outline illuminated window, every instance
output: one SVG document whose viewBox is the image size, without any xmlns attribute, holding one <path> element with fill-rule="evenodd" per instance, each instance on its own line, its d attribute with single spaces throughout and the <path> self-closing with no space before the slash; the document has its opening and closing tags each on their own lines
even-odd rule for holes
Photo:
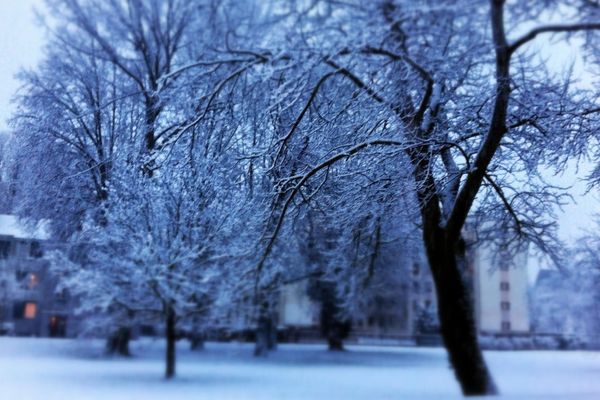
<svg viewBox="0 0 600 400">
<path fill-rule="evenodd" d="M 33 302 L 29 302 L 25 304 L 24 313 L 24 318 L 29 319 L 35 319 L 35 318 L 37 314 L 37 304 Z"/>
</svg>

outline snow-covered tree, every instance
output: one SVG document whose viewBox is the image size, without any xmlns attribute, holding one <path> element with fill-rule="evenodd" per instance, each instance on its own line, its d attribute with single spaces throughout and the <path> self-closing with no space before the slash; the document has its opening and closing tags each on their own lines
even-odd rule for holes
<svg viewBox="0 0 600 400">
<path fill-rule="evenodd" d="M 15 172 L 11 166 L 9 152 L 10 148 L 9 146 L 10 136 L 5 133 L 0 133 L 0 214 L 10 214 L 13 206 L 14 189 L 12 186 L 11 182 L 14 182 Z"/>
<path fill-rule="evenodd" d="M 597 234 L 588 234 L 579 238 L 569 253 L 560 269 L 540 271 L 537 282 L 532 294 L 532 301 L 534 320 L 534 327 L 541 333 L 553 333 L 574 336 L 583 342 L 592 345 L 597 345 L 597 333 L 600 328 L 600 241 Z"/>
<path fill-rule="evenodd" d="M 542 179 L 539 169 L 548 165 L 560 169 L 571 156 L 578 157 L 597 126 L 597 103 L 592 93 L 572 87 L 570 79 L 552 76 L 531 51 L 526 51 L 527 44 L 543 33 L 569 35 L 600 29 L 600 25 L 589 20 L 590 15 L 598 16 L 598 8 L 588 2 L 575 2 L 572 24 L 541 25 L 526 31 L 526 25 L 541 24 L 537 17 L 542 11 L 550 17 L 561 11 L 561 2 L 514 4 L 499 0 L 484 1 L 418 2 L 385 0 L 353 3 L 317 2 L 307 10 L 301 25 L 304 50 L 313 57 L 301 55 L 317 67 L 298 71 L 307 83 L 309 96 L 299 97 L 305 106 L 283 142 L 308 140 L 318 128 L 319 138 L 327 137 L 320 128 L 332 120 L 345 124 L 346 133 L 337 137 L 343 142 L 334 147 L 325 147 L 315 161 L 283 181 L 287 186 L 286 205 L 301 196 L 306 186 L 327 178 L 334 163 L 349 163 L 360 153 L 378 148 L 380 155 L 388 151 L 408 166 L 411 176 L 404 186 L 413 191 L 419 213 L 423 242 L 436 287 L 441 333 L 457 377 L 465 394 L 496 393 L 496 388 L 479 348 L 468 284 L 463 273 L 466 267 L 465 243 L 462 233 L 467 217 L 473 213 L 492 218 L 497 231 L 510 231 L 512 244 L 531 242 L 552 255 L 553 227 L 550 210 L 561 201 L 561 195 Z M 345 101 L 347 105 L 342 115 L 326 113 Z M 321 118 L 309 122 L 305 110 L 314 109 Z M 344 87 L 353 87 L 353 96 L 345 97 Z M 511 33 L 525 30 L 525 34 L 506 37 L 509 29 Z M 279 215 L 284 216 L 288 210 L 285 206 Z"/>
<path fill-rule="evenodd" d="M 81 312 L 105 315 L 114 312 L 114 308 L 139 322 L 152 323 L 159 321 L 165 325 L 165 336 L 167 340 L 166 375 L 170 379 L 175 373 L 175 345 L 178 323 L 197 314 L 205 314 L 221 273 L 229 254 L 222 248 L 234 233 L 237 203 L 233 191 L 218 186 L 228 184 L 228 175 L 207 161 L 205 171 L 186 172 L 164 166 L 150 178 L 136 170 L 114 175 L 110 188 L 110 196 L 105 206 L 106 224 L 89 224 L 81 233 L 82 239 L 90 243 L 89 252 L 84 263 L 77 268 L 60 262 L 55 263 L 55 271 L 68 278 L 61 283 L 81 298 Z M 211 180 L 206 179 L 210 172 Z"/>
<path fill-rule="evenodd" d="M 441 334 L 464 394 L 495 394 L 496 387 L 479 348 L 466 269 L 465 223 L 470 216 L 486 228 L 477 236 L 515 250 L 530 243 L 559 262 L 553 210 L 564 201 L 564 191 L 545 182 L 543 171 L 564 169 L 568 161 L 592 154 L 598 127 L 598 101 L 595 93 L 574 84 L 572 74 L 554 75 L 529 43 L 545 33 L 561 38 L 579 36 L 592 64 L 597 62 L 598 6 L 588 0 L 513 2 L 501 0 L 431 0 L 279 1 L 51 0 L 49 6 L 57 20 L 48 49 L 49 56 L 36 71 L 23 74 L 24 86 L 15 120 L 20 215 L 52 219 L 56 230 L 76 248 L 90 246 L 83 258 L 69 257 L 85 273 L 96 273 L 113 283 L 112 304 L 104 310 L 150 308 L 167 321 L 187 314 L 194 306 L 181 280 L 187 278 L 218 314 L 250 300 L 256 326 L 272 326 L 273 293 L 287 281 L 313 273 L 341 283 L 336 291 L 340 305 L 355 310 L 384 283 L 402 284 L 402 270 L 383 268 L 424 248 L 435 283 Z M 223 260 L 214 297 L 207 292 L 206 272 Z M 153 291 L 143 268 L 162 278 L 165 290 Z M 541 22 L 559 16 L 570 21 L 546 25 Z M 311 229 L 318 246 L 309 246 Z M 110 280 L 123 278 L 123 287 Z"/>
</svg>

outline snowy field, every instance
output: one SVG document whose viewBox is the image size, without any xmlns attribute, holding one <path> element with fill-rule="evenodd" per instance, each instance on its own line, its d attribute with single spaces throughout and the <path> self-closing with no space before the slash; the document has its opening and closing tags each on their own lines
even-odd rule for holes
<svg viewBox="0 0 600 400">
<path fill-rule="evenodd" d="M 209 343 L 203 352 L 190 352 L 186 343 L 178 344 L 178 377 L 169 383 L 163 379 L 162 341 L 138 341 L 131 346 L 135 356 L 130 359 L 109 358 L 103 357 L 101 341 L 0 338 L 0 400 L 34 399 L 38 400 L 137 399 L 151 400 L 160 399 L 184 400 L 191 399 L 448 399 L 460 397 L 459 390 L 450 371 L 443 349 L 403 348 L 364 346 L 350 346 L 346 353 L 329 354 L 322 345 L 283 345 L 266 359 L 253 359 L 251 344 L 225 344 Z M 503 394 L 502 399 L 600 399 L 600 353 L 596 352 L 487 352 L 486 356 Z"/>
</svg>

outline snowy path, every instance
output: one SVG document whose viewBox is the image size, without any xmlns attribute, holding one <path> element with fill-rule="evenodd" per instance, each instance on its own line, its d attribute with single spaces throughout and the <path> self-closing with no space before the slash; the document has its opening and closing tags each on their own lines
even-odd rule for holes
<svg viewBox="0 0 600 400">
<path fill-rule="evenodd" d="M 458 387 L 453 378 L 442 349 L 403 348 L 356 346 L 342 354 L 329 354 L 319 345 L 284 345 L 266 360 L 256 360 L 251 355 L 252 345 L 208 343 L 206 351 L 195 353 L 189 352 L 185 343 L 178 345 L 178 378 L 171 382 L 163 381 L 162 342 L 142 341 L 132 345 L 136 356 L 129 360 L 102 358 L 102 342 L 94 341 L 0 338 L 0 400 L 93 400 L 100 399 L 121 400 L 142 399 L 146 400 L 229 399 L 447 399 L 460 397 Z M 503 393 L 502 399 L 600 399 L 600 352 L 488 352 L 486 356 Z"/>
</svg>

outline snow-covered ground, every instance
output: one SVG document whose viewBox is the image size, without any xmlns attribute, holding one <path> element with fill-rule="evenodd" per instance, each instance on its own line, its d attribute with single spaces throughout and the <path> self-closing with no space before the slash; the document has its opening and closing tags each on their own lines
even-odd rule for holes
<svg viewBox="0 0 600 400">
<path fill-rule="evenodd" d="M 43 400 L 132 399 L 156 400 L 223 399 L 447 399 L 460 397 L 459 390 L 449 369 L 444 351 L 439 349 L 350 346 L 347 352 L 334 354 L 326 352 L 322 345 L 283 345 L 266 359 L 253 359 L 251 344 L 209 344 L 203 352 L 190 352 L 185 342 L 178 345 L 178 377 L 170 382 L 163 380 L 163 341 L 137 341 L 132 346 L 135 356 L 130 359 L 109 358 L 103 357 L 101 341 L 0 338 L 0 400 L 37 399 Z M 502 392 L 504 399 L 600 399 L 600 352 L 554 352 L 532 351 L 528 352 L 487 352 L 486 356 Z"/>
</svg>

